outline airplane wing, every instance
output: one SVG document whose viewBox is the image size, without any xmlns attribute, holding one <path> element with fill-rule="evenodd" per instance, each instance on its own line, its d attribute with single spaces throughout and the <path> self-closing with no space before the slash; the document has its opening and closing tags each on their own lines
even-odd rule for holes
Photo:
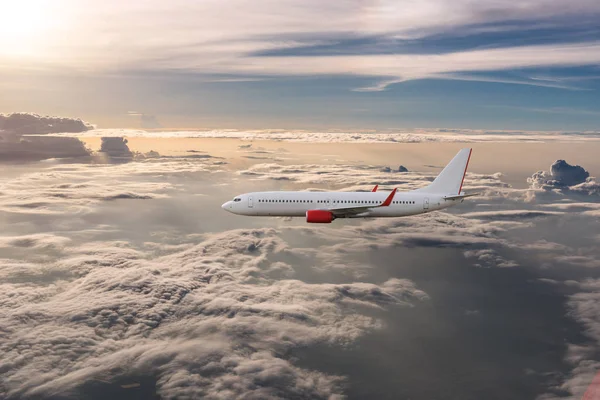
<svg viewBox="0 0 600 400">
<path fill-rule="evenodd" d="M 366 212 L 373 208 L 382 207 L 386 207 L 390 205 L 397 190 L 398 189 L 393 189 L 386 199 L 380 204 L 374 204 L 367 206 L 344 207 L 340 208 L 332 208 L 326 209 L 331 212 L 336 216 L 351 215 L 362 214 L 360 213 Z"/>
<path fill-rule="evenodd" d="M 444 196 L 443 199 L 447 200 L 451 200 L 462 199 L 466 198 L 480 195 L 480 193 L 472 193 L 468 194 L 456 195 Z"/>
</svg>

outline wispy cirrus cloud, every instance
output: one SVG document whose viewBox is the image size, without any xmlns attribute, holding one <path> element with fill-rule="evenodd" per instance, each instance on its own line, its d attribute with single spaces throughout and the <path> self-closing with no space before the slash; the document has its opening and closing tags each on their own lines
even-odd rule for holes
<svg viewBox="0 0 600 400">
<path fill-rule="evenodd" d="M 114 1 L 103 2 L 62 0 L 54 8 L 64 10 L 58 18 L 63 22 L 49 28 L 43 37 L 37 38 L 38 51 L 23 62 L 35 61 L 37 66 L 62 67 L 84 71 L 122 72 L 139 70 L 154 71 L 188 71 L 209 75 L 225 75 L 219 79 L 252 79 L 263 77 L 350 75 L 381 78 L 378 83 L 362 90 L 382 90 L 392 83 L 423 78 L 461 79 L 459 73 L 541 67 L 546 69 L 600 64 L 600 45 L 595 41 L 597 29 L 593 22 L 600 12 L 597 2 L 581 0 L 564 4 L 546 0 L 532 0 L 520 5 L 510 2 L 460 0 L 451 4 L 441 0 L 429 0 L 417 3 L 384 1 L 369 3 L 348 0 L 327 4 L 317 1 L 292 0 L 281 2 L 266 0 L 251 4 L 241 1 L 228 2 L 225 16 L 223 3 L 216 1 L 192 2 L 177 0 L 167 7 L 160 1 L 122 3 Z M 149 29 L 162 32 L 159 37 L 147 34 Z M 533 85 L 543 83 L 533 80 L 520 82 Z M 7 64 L 14 60 L 5 54 Z M 464 79 L 478 79 L 471 75 Z"/>
</svg>

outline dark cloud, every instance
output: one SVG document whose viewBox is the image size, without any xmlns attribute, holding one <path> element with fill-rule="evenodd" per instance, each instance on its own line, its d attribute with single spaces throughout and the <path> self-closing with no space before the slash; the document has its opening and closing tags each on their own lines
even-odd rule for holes
<svg viewBox="0 0 600 400">
<path fill-rule="evenodd" d="M 42 116 L 30 113 L 14 113 L 10 114 L 0 114 L 0 131 L 21 135 L 36 135 L 54 133 L 80 133 L 94 128 L 92 125 L 79 119 L 68 118 L 60 117 Z"/>
<path fill-rule="evenodd" d="M 128 143 L 127 139 L 120 137 L 103 137 L 101 140 L 101 147 L 99 151 L 105 154 L 112 159 L 132 160 L 134 154 L 130 150 L 127 144 Z"/>
<path fill-rule="evenodd" d="M 393 171 L 396 172 L 408 172 L 408 169 L 402 165 L 400 165 L 397 171 Z M 392 170 L 391 168 L 386 166 L 387 167 L 384 167 L 379 171 L 384 172 L 392 172 Z"/>
<path fill-rule="evenodd" d="M 0 133 L 0 162 L 15 162 L 34 161 L 55 158 L 76 158 L 87 157 L 91 154 L 82 141 L 76 138 L 64 137 L 21 136 L 12 134 L 4 134 Z"/>
<path fill-rule="evenodd" d="M 42 116 L 26 113 L 15 113 L 11 114 L 0 114 L 0 162 L 17 162 L 42 160 L 52 158 L 63 158 L 88 157 L 91 153 L 79 139 L 67 137 L 50 137 L 28 136 L 23 135 L 44 135 L 54 133 L 78 133 L 93 129 L 93 126 L 79 119 Z"/>
</svg>

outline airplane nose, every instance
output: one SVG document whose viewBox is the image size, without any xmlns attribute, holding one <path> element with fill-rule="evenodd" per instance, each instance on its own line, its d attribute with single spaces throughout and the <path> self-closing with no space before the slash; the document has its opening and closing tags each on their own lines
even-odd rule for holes
<svg viewBox="0 0 600 400">
<path fill-rule="evenodd" d="M 231 201 L 229 201 L 225 203 L 221 206 L 222 208 L 223 209 L 229 211 L 231 203 Z"/>
</svg>

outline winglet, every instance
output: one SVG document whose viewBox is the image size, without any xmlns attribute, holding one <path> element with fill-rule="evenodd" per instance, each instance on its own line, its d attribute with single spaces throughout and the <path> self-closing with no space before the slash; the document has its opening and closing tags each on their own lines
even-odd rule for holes
<svg viewBox="0 0 600 400">
<path fill-rule="evenodd" d="M 376 192 L 378 188 L 378 185 L 375 185 L 375 186 L 372 190 L 371 192 Z"/>
<path fill-rule="evenodd" d="M 396 188 L 394 189 L 393 189 L 389 196 L 386 199 L 380 206 L 389 206 L 391 203 L 397 190 L 397 188 Z"/>
</svg>

